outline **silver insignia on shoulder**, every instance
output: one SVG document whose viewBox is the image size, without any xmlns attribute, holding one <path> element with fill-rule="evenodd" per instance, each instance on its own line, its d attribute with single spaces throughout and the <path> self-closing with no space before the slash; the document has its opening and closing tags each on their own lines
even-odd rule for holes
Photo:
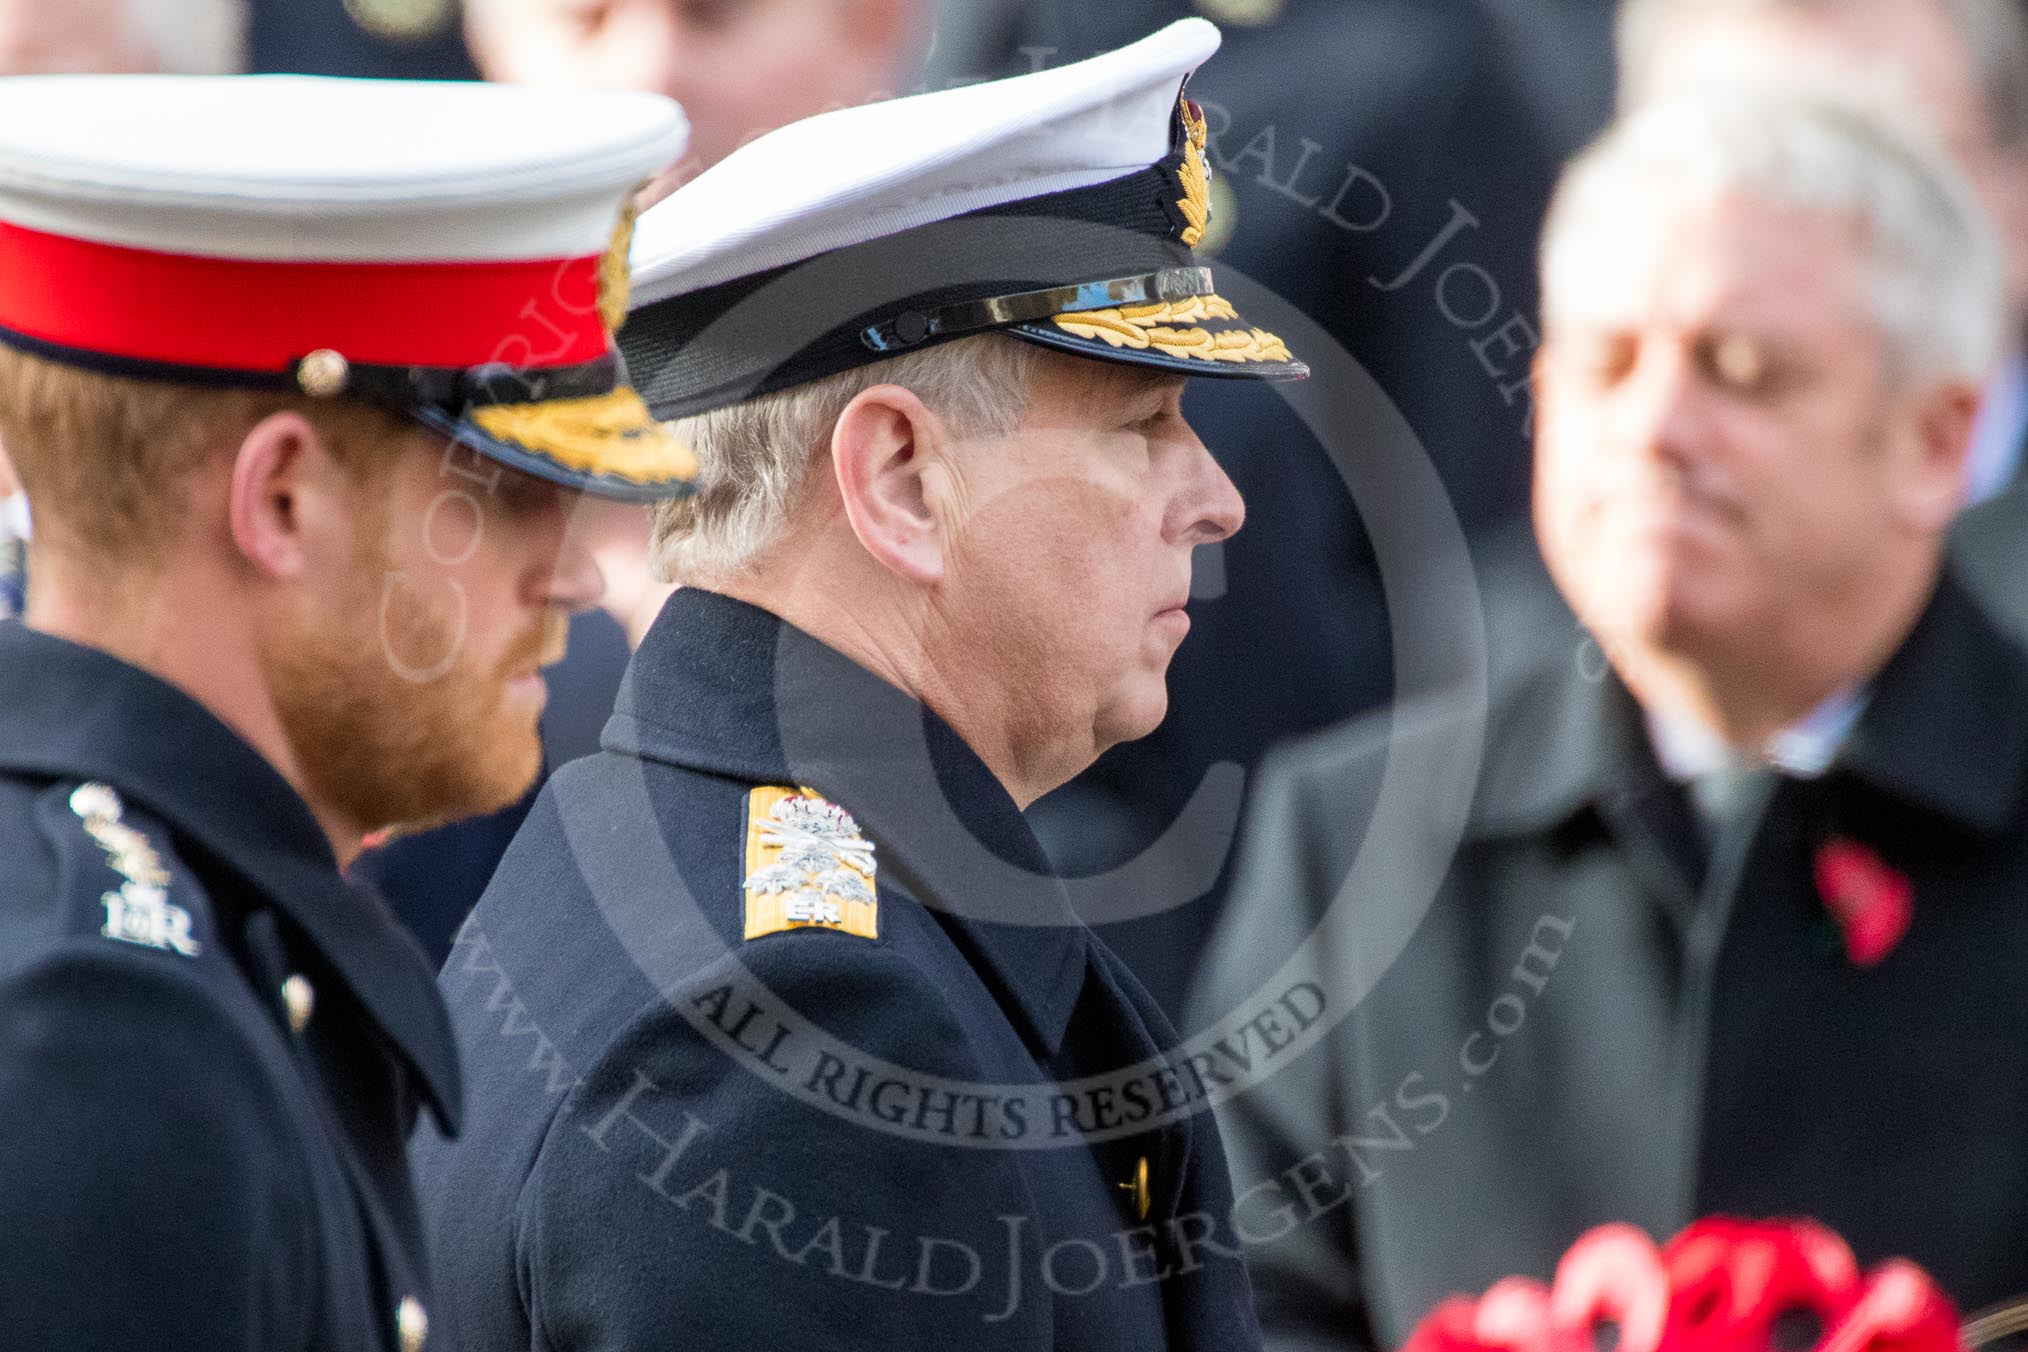
<svg viewBox="0 0 2028 1352">
<path fill-rule="evenodd" d="M 69 800 L 70 807 L 74 814 L 88 822 L 98 819 L 117 821 L 122 815 L 123 805 L 117 793 L 110 786 L 95 782 L 82 785 L 74 790 Z"/>
<path fill-rule="evenodd" d="M 876 846 L 865 838 L 851 814 L 809 790 L 782 786 L 761 786 L 749 794 L 744 937 L 750 940 L 798 927 L 824 927 L 871 939 L 878 937 Z"/>
<path fill-rule="evenodd" d="M 195 958 L 202 946 L 191 934 L 192 919 L 187 910 L 167 900 L 172 878 L 147 836 L 122 821 L 123 805 L 117 793 L 108 785 L 95 782 L 82 785 L 72 793 L 68 804 L 88 834 L 106 854 L 107 865 L 123 879 L 119 889 L 102 895 L 107 918 L 100 932 L 107 938 Z"/>
</svg>

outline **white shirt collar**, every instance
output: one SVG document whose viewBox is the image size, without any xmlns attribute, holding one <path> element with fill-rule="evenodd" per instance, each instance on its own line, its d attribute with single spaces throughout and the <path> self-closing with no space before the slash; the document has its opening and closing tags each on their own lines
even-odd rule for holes
<svg viewBox="0 0 2028 1352">
<path fill-rule="evenodd" d="M 0 538 L 26 540 L 31 537 L 31 520 L 27 496 L 23 493 L 16 493 L 10 496 L 0 498 Z"/>
<path fill-rule="evenodd" d="M 1867 687 L 1854 687 L 1835 693 L 1794 724 L 1773 735 L 1762 749 L 1762 759 L 1783 772 L 1798 778 L 1816 778 L 1826 771 L 1865 708 L 1871 693 Z M 1644 710 L 1644 720 L 1659 764 L 1669 778 L 1680 783 L 1690 783 L 1728 768 L 1735 768 L 1741 757 L 1716 731 L 1692 719 Z"/>
</svg>

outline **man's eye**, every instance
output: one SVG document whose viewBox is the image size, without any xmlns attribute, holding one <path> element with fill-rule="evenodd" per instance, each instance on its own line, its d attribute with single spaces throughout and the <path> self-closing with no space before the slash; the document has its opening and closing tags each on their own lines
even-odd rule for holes
<svg viewBox="0 0 2028 1352">
<path fill-rule="evenodd" d="M 1629 338 L 1598 337 L 1571 341 L 1564 345 L 1563 358 L 1568 369 L 1585 380 L 1598 384 L 1613 384 L 1631 371 L 1635 358 L 1635 343 Z"/>
<path fill-rule="evenodd" d="M 1703 363 L 1712 379 L 1722 387 L 1746 394 L 1765 394 L 1777 385 L 1779 373 L 1765 344 L 1749 336 L 1741 334 L 1722 334 L 1705 343 L 1702 350 Z"/>
</svg>

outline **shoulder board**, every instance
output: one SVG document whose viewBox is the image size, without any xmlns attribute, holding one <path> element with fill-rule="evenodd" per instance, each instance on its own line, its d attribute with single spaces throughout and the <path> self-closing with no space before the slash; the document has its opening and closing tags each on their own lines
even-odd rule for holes
<svg viewBox="0 0 2028 1352">
<path fill-rule="evenodd" d="M 878 901 L 874 844 L 864 839 L 852 815 L 806 788 L 762 786 L 748 794 L 745 831 L 744 938 L 749 941 L 793 929 L 826 929 L 870 939 L 878 938 Z"/>
<path fill-rule="evenodd" d="M 101 850 L 109 885 L 100 898 L 105 917 L 100 932 L 105 939 L 150 948 L 187 958 L 198 957 L 202 944 L 193 936 L 191 912 L 171 900 L 172 875 L 148 835 L 123 820 L 125 808 L 117 792 L 105 783 L 89 782 L 75 788 L 68 797 L 69 808 L 83 833 Z"/>
</svg>

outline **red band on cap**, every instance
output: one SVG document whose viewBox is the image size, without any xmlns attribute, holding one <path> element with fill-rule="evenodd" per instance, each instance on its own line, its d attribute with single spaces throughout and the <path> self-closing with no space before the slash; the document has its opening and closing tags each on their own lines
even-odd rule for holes
<svg viewBox="0 0 2028 1352">
<path fill-rule="evenodd" d="M 287 373 L 296 359 L 328 347 L 355 364 L 464 368 L 496 361 L 529 369 L 595 361 L 611 347 L 596 305 L 600 257 L 519 261 L 441 262 L 310 262 L 224 259 L 160 253 L 48 234 L 0 222 L 0 328 L 62 347 L 125 359 L 235 371 Z"/>
</svg>

